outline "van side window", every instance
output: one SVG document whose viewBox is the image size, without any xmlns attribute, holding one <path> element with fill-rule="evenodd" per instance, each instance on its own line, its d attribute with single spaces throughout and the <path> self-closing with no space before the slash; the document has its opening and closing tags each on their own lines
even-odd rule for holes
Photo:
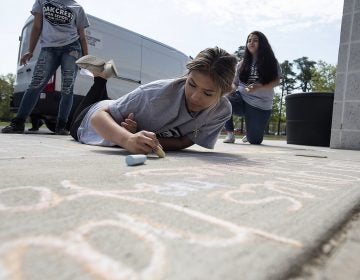
<svg viewBox="0 0 360 280">
<path fill-rule="evenodd" d="M 23 28 L 21 36 L 20 46 L 18 60 L 18 64 L 20 59 L 25 53 L 26 53 L 28 49 L 28 45 L 31 31 L 32 27 L 32 23 L 30 23 Z"/>
</svg>

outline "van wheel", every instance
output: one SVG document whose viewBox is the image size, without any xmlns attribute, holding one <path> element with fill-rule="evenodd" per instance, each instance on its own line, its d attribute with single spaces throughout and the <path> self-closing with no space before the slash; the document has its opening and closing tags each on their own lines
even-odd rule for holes
<svg viewBox="0 0 360 280">
<path fill-rule="evenodd" d="M 56 120 L 52 119 L 48 120 L 50 119 L 44 119 L 45 124 L 48 129 L 53 132 L 55 132 L 56 126 Z"/>
</svg>

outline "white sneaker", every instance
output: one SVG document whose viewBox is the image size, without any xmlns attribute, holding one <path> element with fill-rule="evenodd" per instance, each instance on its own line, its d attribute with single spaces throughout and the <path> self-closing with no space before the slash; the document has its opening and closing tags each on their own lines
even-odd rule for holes
<svg viewBox="0 0 360 280">
<path fill-rule="evenodd" d="M 92 55 L 87 55 L 83 56 L 77 60 L 76 61 L 75 63 L 81 67 L 82 65 L 86 66 L 87 65 L 100 66 L 104 66 L 106 62 L 102 59 Z"/>
<path fill-rule="evenodd" d="M 81 68 L 89 70 L 89 71 L 95 75 L 96 75 L 104 71 L 104 67 L 106 63 L 103 59 L 90 55 L 86 55 L 78 59 L 75 63 Z"/>
<path fill-rule="evenodd" d="M 97 75 L 105 79 L 107 79 L 118 76 L 118 72 L 115 64 L 113 60 L 109 60 L 104 66 L 104 70 L 100 73 Z"/>
<path fill-rule="evenodd" d="M 228 133 L 226 137 L 223 142 L 224 143 L 235 143 L 235 135 L 232 133 Z"/>
<path fill-rule="evenodd" d="M 242 139 L 243 144 L 244 143 L 247 143 L 248 141 L 246 134 Z"/>
</svg>

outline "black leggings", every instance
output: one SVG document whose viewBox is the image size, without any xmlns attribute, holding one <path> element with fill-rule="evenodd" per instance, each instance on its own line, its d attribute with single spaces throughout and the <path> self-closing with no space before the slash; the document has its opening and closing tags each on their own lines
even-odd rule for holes
<svg viewBox="0 0 360 280">
<path fill-rule="evenodd" d="M 83 119 L 93 104 L 103 100 L 109 100 L 106 87 L 107 80 L 100 77 L 94 77 L 94 83 L 87 94 L 82 100 L 78 106 L 73 116 L 73 120 L 70 126 L 70 133 L 73 138 L 78 141 L 77 131 L 80 126 Z"/>
</svg>

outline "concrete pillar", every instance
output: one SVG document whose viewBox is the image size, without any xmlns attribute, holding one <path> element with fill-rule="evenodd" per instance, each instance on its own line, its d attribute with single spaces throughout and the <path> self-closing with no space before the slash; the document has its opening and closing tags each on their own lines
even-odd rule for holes
<svg viewBox="0 0 360 280">
<path fill-rule="evenodd" d="M 344 4 L 341 31 L 337 70 L 336 87 L 334 101 L 331 136 L 331 140 L 330 147 L 332 148 L 360 150 L 360 0 L 344 0 Z"/>
</svg>

